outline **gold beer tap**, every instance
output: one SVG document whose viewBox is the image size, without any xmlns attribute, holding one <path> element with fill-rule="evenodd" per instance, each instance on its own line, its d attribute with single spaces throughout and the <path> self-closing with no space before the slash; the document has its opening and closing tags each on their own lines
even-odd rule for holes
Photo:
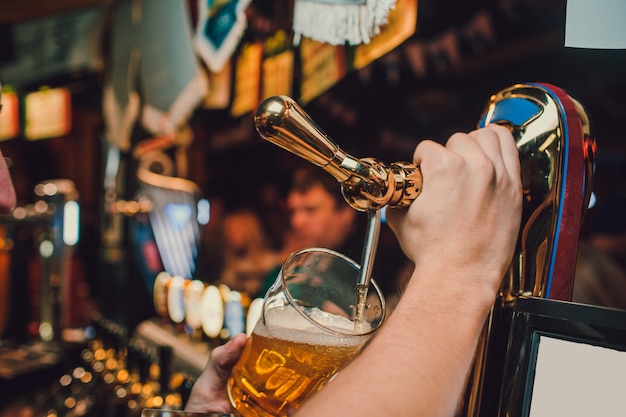
<svg viewBox="0 0 626 417">
<path fill-rule="evenodd" d="M 374 158 L 356 158 L 343 151 L 310 117 L 294 100 L 286 96 L 275 96 L 267 99 L 259 105 L 254 119 L 256 128 L 261 137 L 324 169 L 340 182 L 342 194 L 349 205 L 361 212 L 368 212 L 368 226 L 362 255 L 360 275 L 357 285 L 359 292 L 356 315 L 358 323 L 364 314 L 365 299 L 371 276 L 380 228 L 380 209 L 386 206 L 402 208 L 407 207 L 421 193 L 422 177 L 417 165 L 404 162 L 397 162 L 388 165 Z"/>
<path fill-rule="evenodd" d="M 358 211 L 376 210 L 385 206 L 398 207 L 406 207 L 419 195 L 422 185 L 422 177 L 417 165 L 404 162 L 386 164 L 373 158 L 365 158 L 359 159 L 347 154 L 332 140 L 328 137 L 294 100 L 286 96 L 275 96 L 267 99 L 259 105 L 254 119 L 257 131 L 265 139 L 322 168 L 336 178 L 341 183 L 343 196 L 349 204 Z"/>
</svg>

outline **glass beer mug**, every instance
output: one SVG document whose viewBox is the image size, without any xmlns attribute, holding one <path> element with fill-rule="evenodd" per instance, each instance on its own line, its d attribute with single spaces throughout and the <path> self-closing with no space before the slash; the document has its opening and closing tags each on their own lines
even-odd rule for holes
<svg viewBox="0 0 626 417">
<path fill-rule="evenodd" d="M 355 357 L 383 321 L 385 313 L 384 297 L 374 281 L 370 280 L 362 319 L 357 319 L 357 305 L 359 298 L 357 288 L 360 266 L 352 260 L 335 251 L 319 248 L 307 248 L 294 253 L 286 260 L 275 282 L 266 295 L 260 317 L 228 382 L 228 394 L 233 407 L 239 416 L 286 416 L 288 412 L 296 410 L 311 395 L 322 388 L 338 371 Z"/>
</svg>

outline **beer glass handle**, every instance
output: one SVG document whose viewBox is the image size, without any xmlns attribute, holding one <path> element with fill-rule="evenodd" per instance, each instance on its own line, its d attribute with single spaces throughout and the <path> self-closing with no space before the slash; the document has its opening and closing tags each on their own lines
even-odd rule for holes
<svg viewBox="0 0 626 417">
<path fill-rule="evenodd" d="M 332 140 L 322 130 L 294 100 L 286 96 L 275 96 L 267 99 L 259 105 L 254 119 L 256 128 L 261 137 L 298 156 L 322 168 L 336 178 L 341 184 L 344 197 L 351 206 L 360 211 L 376 210 L 388 205 L 392 207 L 407 207 L 419 195 L 422 185 L 422 177 L 417 165 L 399 161 L 388 165 L 373 158 L 358 159 L 346 153 Z"/>
</svg>

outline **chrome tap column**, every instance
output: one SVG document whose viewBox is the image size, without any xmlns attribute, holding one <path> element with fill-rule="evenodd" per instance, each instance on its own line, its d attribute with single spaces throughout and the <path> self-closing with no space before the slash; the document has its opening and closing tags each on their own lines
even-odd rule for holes
<svg viewBox="0 0 626 417">
<path fill-rule="evenodd" d="M 460 414 L 464 416 L 496 416 L 500 391 L 504 384 L 502 372 L 505 363 L 514 303 L 518 296 L 528 296 L 566 301 L 571 301 L 580 229 L 590 200 L 595 163 L 596 141 L 591 137 L 588 116 L 582 105 L 561 89 L 550 84 L 530 83 L 511 86 L 491 96 L 484 110 L 478 125 L 480 127 L 495 123 L 508 127 L 512 133 L 520 153 L 522 183 L 524 195 L 521 226 L 514 258 L 502 285 L 481 337 Z"/>
</svg>

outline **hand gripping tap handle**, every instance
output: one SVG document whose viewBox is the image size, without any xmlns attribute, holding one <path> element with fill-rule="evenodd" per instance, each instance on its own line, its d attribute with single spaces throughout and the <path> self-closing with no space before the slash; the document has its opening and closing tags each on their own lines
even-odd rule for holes
<svg viewBox="0 0 626 417">
<path fill-rule="evenodd" d="M 351 206 L 360 211 L 376 210 L 388 205 L 392 207 L 407 207 L 419 195 L 422 185 L 422 177 L 418 167 L 412 163 L 398 162 L 387 165 L 373 158 L 358 159 L 345 153 L 335 142 L 328 137 L 294 100 L 286 96 L 275 96 L 267 99 L 259 105 L 254 119 L 256 128 L 261 137 L 322 168 L 336 178 L 341 183 L 343 196 Z"/>
</svg>

